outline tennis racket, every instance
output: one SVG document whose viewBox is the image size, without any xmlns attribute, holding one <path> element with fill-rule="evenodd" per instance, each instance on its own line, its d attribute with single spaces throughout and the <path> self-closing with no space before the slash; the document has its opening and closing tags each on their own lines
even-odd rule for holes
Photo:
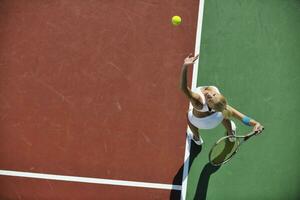
<svg viewBox="0 0 300 200">
<path fill-rule="evenodd" d="M 249 139 L 253 136 L 259 133 L 260 132 L 253 131 L 243 136 L 236 135 L 226 136 L 225 136 L 221 138 L 214 144 L 209 153 L 209 162 L 214 166 L 219 166 L 228 162 L 237 152 L 241 144 L 248 140 Z"/>
</svg>

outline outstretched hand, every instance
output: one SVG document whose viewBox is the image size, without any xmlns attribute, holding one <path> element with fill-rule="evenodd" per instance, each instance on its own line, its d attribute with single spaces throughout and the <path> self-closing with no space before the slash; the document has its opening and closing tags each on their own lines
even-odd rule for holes
<svg viewBox="0 0 300 200">
<path fill-rule="evenodd" d="M 194 62 L 198 59 L 199 55 L 193 56 L 192 57 L 192 53 L 190 53 L 189 56 L 184 59 L 184 65 L 189 65 L 194 64 Z"/>
<path fill-rule="evenodd" d="M 253 131 L 256 132 L 256 135 L 261 133 L 264 129 L 264 127 L 259 123 L 258 123 L 254 126 Z"/>
</svg>

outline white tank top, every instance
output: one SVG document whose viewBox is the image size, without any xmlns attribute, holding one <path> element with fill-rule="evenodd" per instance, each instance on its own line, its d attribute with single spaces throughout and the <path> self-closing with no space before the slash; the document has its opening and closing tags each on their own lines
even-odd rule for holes
<svg viewBox="0 0 300 200">
<path fill-rule="evenodd" d="M 198 109 L 194 107 L 194 109 L 200 112 L 215 112 L 215 110 L 211 109 L 209 109 L 208 105 L 207 105 L 205 97 L 201 90 L 202 89 L 208 87 L 208 86 L 201 86 L 199 87 L 198 87 L 192 90 L 194 92 L 200 95 L 203 101 L 203 106 L 201 110 Z M 213 86 L 209 86 L 210 87 L 214 88 L 219 95 L 220 93 L 217 87 Z"/>
</svg>

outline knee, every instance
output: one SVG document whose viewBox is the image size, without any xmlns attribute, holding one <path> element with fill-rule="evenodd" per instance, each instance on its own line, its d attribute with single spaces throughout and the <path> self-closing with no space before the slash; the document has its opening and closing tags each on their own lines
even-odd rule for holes
<svg viewBox="0 0 300 200">
<path fill-rule="evenodd" d="M 226 118 L 225 118 L 221 121 L 224 122 L 230 122 L 230 120 Z"/>
</svg>

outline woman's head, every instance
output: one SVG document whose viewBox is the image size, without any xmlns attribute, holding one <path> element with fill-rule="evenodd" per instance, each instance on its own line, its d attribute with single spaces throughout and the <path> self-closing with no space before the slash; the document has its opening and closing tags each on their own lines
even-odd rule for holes
<svg viewBox="0 0 300 200">
<path fill-rule="evenodd" d="M 228 105 L 227 102 L 226 98 L 221 94 L 214 90 L 209 88 L 208 88 L 203 91 L 207 103 L 210 108 L 216 111 L 221 112 L 222 112 L 224 117 L 227 118 L 229 118 L 232 114 L 231 110 L 230 110 Z"/>
</svg>

